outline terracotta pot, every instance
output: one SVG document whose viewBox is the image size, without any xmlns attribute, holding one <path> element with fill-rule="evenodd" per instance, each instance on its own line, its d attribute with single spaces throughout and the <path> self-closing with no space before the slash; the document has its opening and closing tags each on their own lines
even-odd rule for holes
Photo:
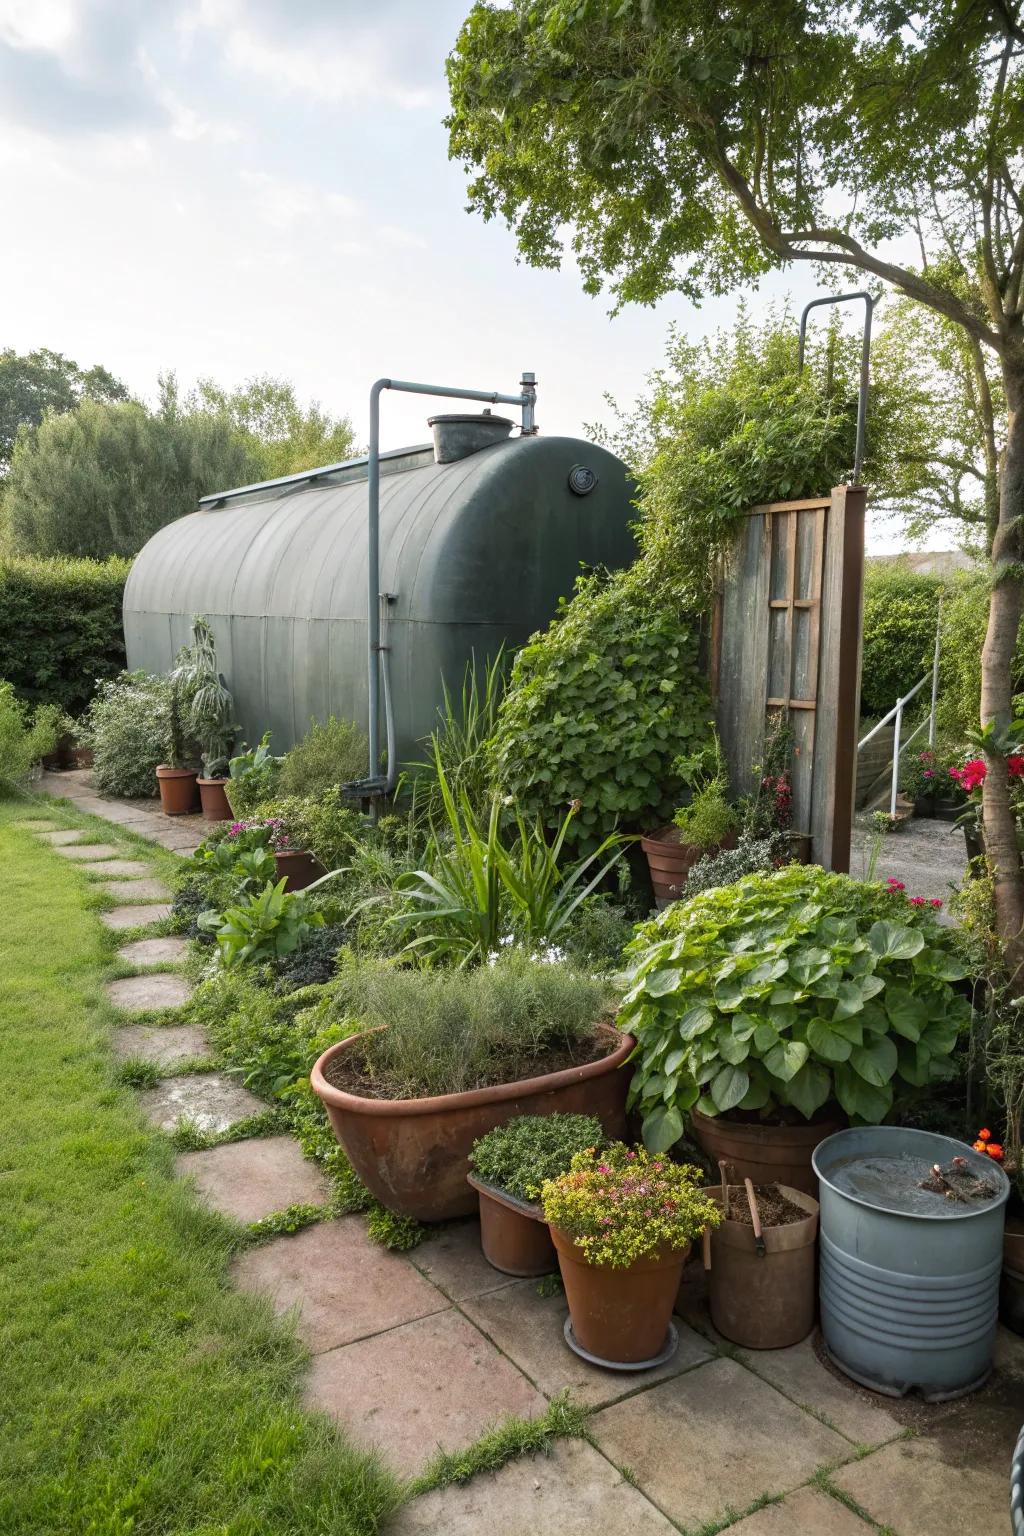
<svg viewBox="0 0 1024 1536">
<path fill-rule="evenodd" d="M 175 768 L 160 764 L 156 769 L 162 811 L 165 815 L 172 816 L 188 814 L 196 808 L 198 775 L 195 770 Z"/>
<path fill-rule="evenodd" d="M 683 1270 L 691 1246 L 643 1259 L 626 1268 L 590 1265 L 567 1233 L 553 1226 L 549 1229 L 556 1249 L 576 1342 L 588 1353 L 610 1363 L 627 1364 L 653 1360 L 664 1347 Z"/>
<path fill-rule="evenodd" d="M 694 865 L 707 854 L 735 846 L 735 834 L 729 834 L 717 849 L 704 849 L 682 844 L 679 840 L 679 828 L 668 826 L 640 839 L 647 860 L 657 907 L 662 909 L 678 898 L 687 875 Z"/>
<path fill-rule="evenodd" d="M 488 1263 L 503 1273 L 519 1277 L 532 1277 L 550 1274 L 558 1266 L 549 1230 L 539 1205 L 513 1196 L 471 1173 L 467 1181 L 478 1192 L 481 1230 L 481 1246 Z"/>
<path fill-rule="evenodd" d="M 1004 1234 L 1003 1261 L 1000 1290 L 1000 1319 L 1005 1325 L 1018 1334 L 1024 1335 L 1024 1220 L 1012 1216 L 1007 1222 Z"/>
<path fill-rule="evenodd" d="M 328 872 L 323 865 L 308 851 L 274 852 L 277 879 L 287 879 L 286 891 L 298 891 L 304 889 Z"/>
<path fill-rule="evenodd" d="M 225 788 L 227 780 L 222 778 L 208 778 L 198 777 L 198 782 L 203 818 L 214 821 L 234 820 L 227 798 Z"/>
<path fill-rule="evenodd" d="M 759 1256 L 752 1225 L 728 1219 L 710 1233 L 710 1258 L 709 1295 L 711 1319 L 718 1332 L 735 1344 L 752 1349 L 778 1349 L 795 1344 L 806 1338 L 814 1326 L 816 1295 L 816 1247 L 819 1203 L 803 1191 L 779 1184 L 779 1193 L 808 1212 L 805 1220 L 774 1227 L 764 1226 L 762 1231 L 766 1252 Z M 730 1198 L 747 1200 L 744 1185 L 731 1185 Z M 704 1192 L 714 1199 L 717 1189 L 709 1188 Z M 720 1185 L 716 1202 L 721 1206 Z"/>
<path fill-rule="evenodd" d="M 468 1183 L 469 1157 L 474 1141 L 516 1116 L 555 1113 L 595 1114 L 611 1139 L 623 1139 L 626 1131 L 625 1102 L 632 1070 L 624 1065 L 636 1042 L 606 1024 L 600 1027 L 608 1042 L 609 1054 L 597 1061 L 534 1078 L 450 1095 L 404 1100 L 374 1100 L 333 1087 L 324 1074 L 331 1061 L 360 1042 L 355 1035 L 327 1049 L 313 1067 L 310 1083 L 325 1105 L 336 1136 L 358 1174 L 374 1196 L 395 1213 L 423 1221 L 441 1221 L 474 1213 L 478 1196 Z"/>
<path fill-rule="evenodd" d="M 738 1178 L 750 1178 L 756 1184 L 782 1183 L 812 1196 L 817 1196 L 817 1179 L 811 1167 L 811 1157 L 818 1144 L 845 1126 L 840 1117 L 794 1125 L 775 1126 L 729 1119 L 727 1115 L 709 1117 L 695 1109 L 690 1111 L 693 1136 L 715 1167 L 724 1159 Z"/>
</svg>

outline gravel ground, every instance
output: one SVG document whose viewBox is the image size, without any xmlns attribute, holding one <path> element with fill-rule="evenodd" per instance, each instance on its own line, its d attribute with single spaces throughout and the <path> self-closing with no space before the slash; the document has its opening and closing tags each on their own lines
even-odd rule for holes
<svg viewBox="0 0 1024 1536">
<path fill-rule="evenodd" d="M 905 822 L 901 831 L 882 835 L 874 874 L 876 879 L 885 880 L 891 876 L 905 882 L 907 894 L 948 900 L 951 886 L 957 886 L 962 879 L 966 862 L 966 850 L 962 831 L 950 823 L 936 820 L 913 818 Z M 856 816 L 853 830 L 850 873 L 857 878 L 867 878 L 876 835 L 869 817 Z"/>
</svg>

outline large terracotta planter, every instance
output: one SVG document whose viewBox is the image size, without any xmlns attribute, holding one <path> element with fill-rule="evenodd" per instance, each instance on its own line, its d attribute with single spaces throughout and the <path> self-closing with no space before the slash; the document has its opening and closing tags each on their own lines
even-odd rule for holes
<svg viewBox="0 0 1024 1536">
<path fill-rule="evenodd" d="M 304 889 L 328 872 L 323 865 L 308 851 L 274 852 L 277 879 L 287 879 L 286 891 L 298 891 Z"/>
<path fill-rule="evenodd" d="M 481 1231 L 481 1246 L 487 1262 L 502 1273 L 520 1277 L 534 1277 L 549 1274 L 557 1267 L 555 1251 L 540 1205 L 517 1198 L 471 1173 L 467 1180 L 478 1193 Z"/>
<path fill-rule="evenodd" d="M 657 907 L 662 909 L 678 898 L 689 871 L 707 854 L 720 851 L 717 849 L 706 849 L 683 844 L 679 840 L 679 829 L 671 825 L 641 838 L 641 845 L 646 855 Z M 735 846 L 735 834 L 730 834 L 719 847 L 728 848 Z"/>
<path fill-rule="evenodd" d="M 590 1355 L 610 1364 L 626 1365 L 652 1361 L 663 1352 L 680 1281 L 690 1246 L 637 1261 L 627 1268 L 589 1265 L 569 1235 L 552 1225 L 551 1232 L 565 1289 L 576 1344 Z"/>
<path fill-rule="evenodd" d="M 198 782 L 203 818 L 213 821 L 233 820 L 233 816 L 228 802 L 225 788 L 226 780 L 222 778 L 207 778 L 199 777 Z"/>
<path fill-rule="evenodd" d="M 1000 1290 L 1000 1318 L 1007 1327 L 1019 1334 L 1024 1335 L 1024 1220 L 1017 1217 L 1009 1217 L 1004 1232 L 1003 1261 Z"/>
<path fill-rule="evenodd" d="M 808 1212 L 805 1220 L 762 1229 L 766 1253 L 758 1255 L 752 1224 L 728 1219 L 710 1233 L 710 1269 L 709 1296 L 711 1320 L 719 1333 L 735 1344 L 752 1349 L 778 1349 L 799 1343 L 814 1327 L 816 1295 L 816 1245 L 818 1221 L 818 1201 L 792 1186 L 778 1185 L 780 1194 Z M 730 1185 L 730 1198 L 747 1199 L 744 1185 Z M 717 1190 L 710 1188 L 704 1192 L 714 1199 Z M 720 1187 L 717 1202 L 721 1206 Z"/>
<path fill-rule="evenodd" d="M 816 1197 L 818 1182 L 810 1163 L 814 1150 L 826 1138 L 843 1128 L 844 1122 L 838 1117 L 794 1125 L 773 1126 L 760 1123 L 731 1120 L 726 1116 L 709 1117 L 694 1109 L 690 1112 L 693 1137 L 716 1168 L 721 1161 L 728 1162 L 732 1175 L 741 1180 L 748 1177 L 756 1184 L 782 1183 Z"/>
<path fill-rule="evenodd" d="M 166 765 L 160 765 L 156 769 L 162 811 L 165 815 L 172 816 L 189 814 L 196 808 L 198 775 L 195 770 L 170 767 Z"/>
<path fill-rule="evenodd" d="M 324 1074 L 331 1062 L 360 1042 L 355 1035 L 327 1049 L 313 1066 L 310 1082 L 326 1108 L 337 1139 L 371 1194 L 396 1213 L 429 1223 L 469 1215 L 477 1208 L 477 1195 L 466 1180 L 470 1172 L 469 1155 L 476 1140 L 516 1116 L 556 1113 L 595 1114 L 612 1140 L 625 1138 L 625 1102 L 632 1071 L 624 1066 L 636 1042 L 606 1024 L 609 1054 L 598 1061 L 533 1078 L 456 1094 L 409 1100 L 375 1100 L 334 1087 Z"/>
</svg>

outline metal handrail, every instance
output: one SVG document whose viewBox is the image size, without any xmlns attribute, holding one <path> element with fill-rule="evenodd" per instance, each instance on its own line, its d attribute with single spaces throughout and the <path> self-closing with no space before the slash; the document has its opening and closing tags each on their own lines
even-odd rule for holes
<svg viewBox="0 0 1024 1536">
<path fill-rule="evenodd" d="M 899 713 L 901 716 L 904 707 L 920 690 L 931 677 L 930 673 L 922 677 L 919 681 L 907 694 L 900 698 L 890 711 L 857 743 L 858 752 L 886 725 Z"/>
<path fill-rule="evenodd" d="M 858 753 L 890 720 L 895 720 L 890 799 L 890 816 L 895 818 L 898 793 L 899 765 L 901 754 L 927 724 L 929 747 L 934 747 L 936 734 L 936 709 L 938 693 L 943 594 L 940 592 L 932 667 L 930 672 L 922 677 L 908 693 L 900 698 L 893 707 L 857 744 Z M 929 712 L 901 746 L 901 734 L 904 708 L 930 680 L 931 696 Z"/>
</svg>

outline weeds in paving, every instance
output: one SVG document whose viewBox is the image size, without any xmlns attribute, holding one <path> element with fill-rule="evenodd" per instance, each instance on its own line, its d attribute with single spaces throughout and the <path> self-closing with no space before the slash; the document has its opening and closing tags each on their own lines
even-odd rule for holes
<svg viewBox="0 0 1024 1536">
<path fill-rule="evenodd" d="M 480 1472 L 495 1471 L 509 1461 L 528 1454 L 549 1453 L 555 1441 L 562 1438 L 587 1438 L 588 1410 L 572 1400 L 567 1391 L 552 1399 L 545 1414 L 531 1419 L 512 1417 L 498 1424 L 471 1446 L 458 1453 L 440 1453 L 408 1487 L 409 1495 L 416 1496 L 452 1485 L 465 1483 Z"/>
<path fill-rule="evenodd" d="M 331 1207 L 307 1203 L 297 1203 L 246 1225 L 244 1246 L 255 1246 L 281 1235 L 292 1235 L 308 1227 L 330 1219 L 336 1214 Z"/>
<path fill-rule="evenodd" d="M 719 1533 L 727 1530 L 738 1522 L 773 1504 L 782 1503 L 784 1494 L 763 1493 L 742 1510 L 736 1512 L 728 1506 L 722 1516 L 711 1519 L 696 1527 L 682 1528 L 682 1536 L 719 1536 Z"/>
<path fill-rule="evenodd" d="M 115 1073 L 115 1081 L 121 1086 L 139 1089 L 150 1089 L 156 1087 L 161 1080 L 161 1070 L 156 1064 L 143 1058 L 132 1057 L 122 1061 Z"/>
<path fill-rule="evenodd" d="M 171 1135 L 172 1144 L 177 1152 L 198 1151 L 249 1139 L 286 1133 L 288 1129 L 287 1117 L 280 1108 L 270 1108 L 237 1121 L 222 1131 L 208 1131 L 201 1128 L 193 1121 L 186 1118 L 180 1121 Z"/>
<path fill-rule="evenodd" d="M 844 1506 L 851 1512 L 877 1530 L 877 1523 L 857 1501 L 834 1481 L 833 1473 L 835 1468 L 831 1463 L 816 1469 L 810 1481 L 814 1487 Z"/>
<path fill-rule="evenodd" d="M 535 1293 L 542 1298 L 549 1298 L 561 1294 L 564 1288 L 559 1274 L 555 1273 L 540 1277 L 535 1286 Z"/>
<path fill-rule="evenodd" d="M 373 1242 L 392 1250 L 408 1251 L 416 1247 L 427 1234 L 427 1227 L 415 1220 L 392 1212 L 375 1200 L 369 1207 L 367 1218 L 367 1234 Z"/>
</svg>

